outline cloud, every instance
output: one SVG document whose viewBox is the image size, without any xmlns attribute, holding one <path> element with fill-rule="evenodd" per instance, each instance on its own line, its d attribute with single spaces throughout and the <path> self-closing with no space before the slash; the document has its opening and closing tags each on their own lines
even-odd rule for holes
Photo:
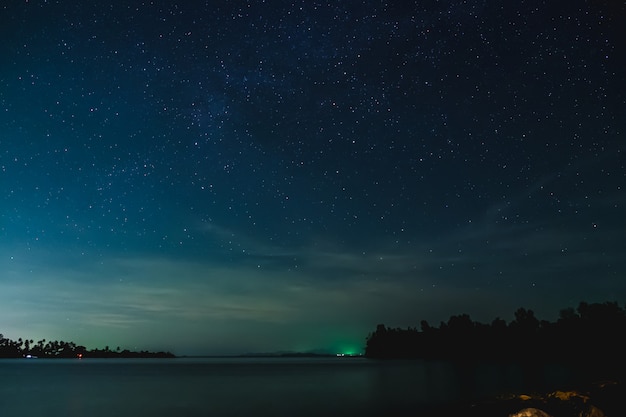
<svg viewBox="0 0 626 417">
<path fill-rule="evenodd" d="M 320 346 L 343 334 L 367 334 L 379 321 L 394 326 L 417 326 L 423 318 L 435 324 L 453 314 L 470 313 L 476 319 L 489 321 L 497 316 L 512 315 L 511 306 L 537 307 L 551 304 L 558 308 L 581 301 L 575 297 L 577 283 L 569 278 L 568 272 L 594 267 L 602 262 L 618 262 L 618 248 L 601 254 L 585 250 L 591 245 L 602 244 L 602 235 L 589 235 L 582 229 L 495 222 L 492 208 L 481 219 L 445 234 L 415 238 L 412 244 L 403 246 L 381 239 L 365 248 L 346 247 L 329 239 L 312 238 L 307 244 L 288 247 L 227 229 L 216 224 L 201 225 L 199 231 L 216 247 L 231 241 L 245 251 L 226 259 L 218 252 L 205 257 L 166 257 L 156 253 L 110 253 L 92 257 L 74 257 L 65 248 L 50 248 L 48 252 L 16 253 L 13 259 L 0 262 L 6 272 L 0 299 L 0 312 L 12 326 L 1 330 L 9 336 L 61 338 L 90 346 L 119 345 L 126 347 L 145 346 L 181 350 L 210 351 L 287 349 L 294 346 L 313 345 L 316 337 Z M 614 292 L 623 285 L 610 280 L 605 269 L 595 288 L 596 295 Z M 606 231 L 618 242 L 617 231 Z M 541 313 L 557 313 L 544 308 Z"/>
<path fill-rule="evenodd" d="M 268 345 L 268 341 L 248 336 L 260 332 L 270 334 L 281 329 L 279 343 L 289 344 L 311 332 L 310 326 L 354 328 L 355 323 L 364 329 L 391 310 L 387 305 L 390 298 L 396 297 L 398 309 L 411 309 L 411 297 L 398 297 L 407 291 L 407 287 L 385 279 L 384 269 L 379 267 L 380 274 L 364 273 L 380 260 L 348 253 L 338 254 L 319 252 L 306 255 L 304 251 L 297 256 L 309 258 L 306 262 L 317 266 L 295 270 L 259 268 L 244 264 L 236 266 L 208 261 L 203 262 L 146 256 L 99 258 L 68 269 L 59 261 L 54 268 L 37 268 L 27 274 L 16 273 L 13 279 L 5 283 L 0 299 L 0 313 L 14 324 L 4 333 L 37 338 L 73 340 L 87 346 L 152 344 L 169 343 L 166 335 L 176 334 L 178 339 L 193 343 L 217 343 L 212 337 L 243 346 Z M 350 279 L 318 279 L 319 270 L 332 271 L 342 265 Z"/>
</svg>

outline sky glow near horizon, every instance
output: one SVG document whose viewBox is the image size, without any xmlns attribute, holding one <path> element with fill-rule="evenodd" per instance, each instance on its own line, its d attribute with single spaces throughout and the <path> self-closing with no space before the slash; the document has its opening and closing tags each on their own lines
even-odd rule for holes
<svg viewBox="0 0 626 417">
<path fill-rule="evenodd" d="M 455 314 L 468 313 L 475 321 L 511 320 L 517 307 L 533 308 L 539 318 L 553 320 L 561 309 L 581 302 L 626 301 L 626 160 L 623 136 L 626 113 L 624 6 L 577 1 L 558 4 L 449 1 L 416 4 L 372 1 L 337 3 L 270 1 L 249 2 L 171 1 L 137 5 L 116 1 L 84 6 L 62 1 L 9 2 L 0 6 L 0 155 L 0 330 L 6 337 L 73 341 L 88 347 L 170 350 L 178 354 L 220 354 L 290 350 L 359 350 L 379 322 L 392 327 L 419 326 L 421 319 L 436 325 Z"/>
</svg>

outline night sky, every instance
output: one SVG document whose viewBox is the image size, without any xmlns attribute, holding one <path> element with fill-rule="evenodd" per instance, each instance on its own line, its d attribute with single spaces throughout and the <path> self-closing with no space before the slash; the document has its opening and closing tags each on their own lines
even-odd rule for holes
<svg viewBox="0 0 626 417">
<path fill-rule="evenodd" d="M 179 354 L 214 354 L 298 350 L 359 351 L 379 322 L 392 327 L 419 326 L 421 319 L 436 325 L 455 314 L 468 313 L 474 321 L 511 320 L 517 307 L 531 308 L 540 319 L 555 320 L 561 309 L 587 302 L 626 301 L 626 7 L 622 1 L 507 1 L 503 0 L 353 1 L 81 1 L 7 0 L 0 7 L 0 331 L 7 337 L 73 341 L 91 348 L 167 349 Z"/>
</svg>

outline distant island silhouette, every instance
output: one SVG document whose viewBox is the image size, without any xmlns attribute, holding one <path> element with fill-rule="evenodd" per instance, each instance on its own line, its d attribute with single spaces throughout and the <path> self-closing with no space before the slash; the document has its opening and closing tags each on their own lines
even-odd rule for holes
<svg viewBox="0 0 626 417">
<path fill-rule="evenodd" d="M 73 342 L 40 340 L 35 343 L 32 339 L 24 339 L 20 338 L 16 341 L 6 338 L 0 333 L 0 358 L 175 358 L 174 354 L 170 352 L 131 351 L 126 349 L 122 350 L 118 346 L 115 350 L 111 350 L 108 345 L 103 349 L 88 349 L 84 346 L 78 345 Z"/>
<path fill-rule="evenodd" d="M 514 312 L 515 319 L 509 323 L 499 318 L 494 319 L 490 324 L 475 322 L 466 314 L 451 316 L 447 322 L 442 322 L 438 327 L 432 326 L 425 320 L 421 321 L 420 328 L 388 328 L 382 323 L 366 338 L 365 357 L 379 359 L 404 358 L 440 359 L 467 362 L 484 360 L 523 363 L 558 363 L 597 366 L 622 372 L 625 368 L 626 337 L 626 311 L 615 302 L 591 303 L 581 302 L 577 309 L 569 308 L 561 310 L 557 322 L 550 322 L 536 318 L 532 310 L 520 308 Z"/>
</svg>

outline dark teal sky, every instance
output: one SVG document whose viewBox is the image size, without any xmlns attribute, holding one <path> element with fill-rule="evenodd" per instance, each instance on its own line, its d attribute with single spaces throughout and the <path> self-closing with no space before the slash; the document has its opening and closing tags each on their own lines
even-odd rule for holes
<svg viewBox="0 0 626 417">
<path fill-rule="evenodd" d="M 540 318 L 555 319 L 560 309 L 583 302 L 626 301 L 626 160 L 623 136 L 626 113 L 624 5 L 618 2 L 466 1 L 396 2 L 223 1 L 103 2 L 89 5 L 66 1 L 13 1 L 0 6 L 0 329 L 4 336 L 71 340 L 92 347 L 108 345 L 144 349 L 168 349 L 180 354 L 322 349 L 358 349 L 379 322 L 392 327 L 416 326 L 424 318 L 434 325 L 454 314 L 467 313 L 475 320 L 488 322 L 498 316 L 510 321 L 517 307 L 532 308 Z"/>
</svg>

